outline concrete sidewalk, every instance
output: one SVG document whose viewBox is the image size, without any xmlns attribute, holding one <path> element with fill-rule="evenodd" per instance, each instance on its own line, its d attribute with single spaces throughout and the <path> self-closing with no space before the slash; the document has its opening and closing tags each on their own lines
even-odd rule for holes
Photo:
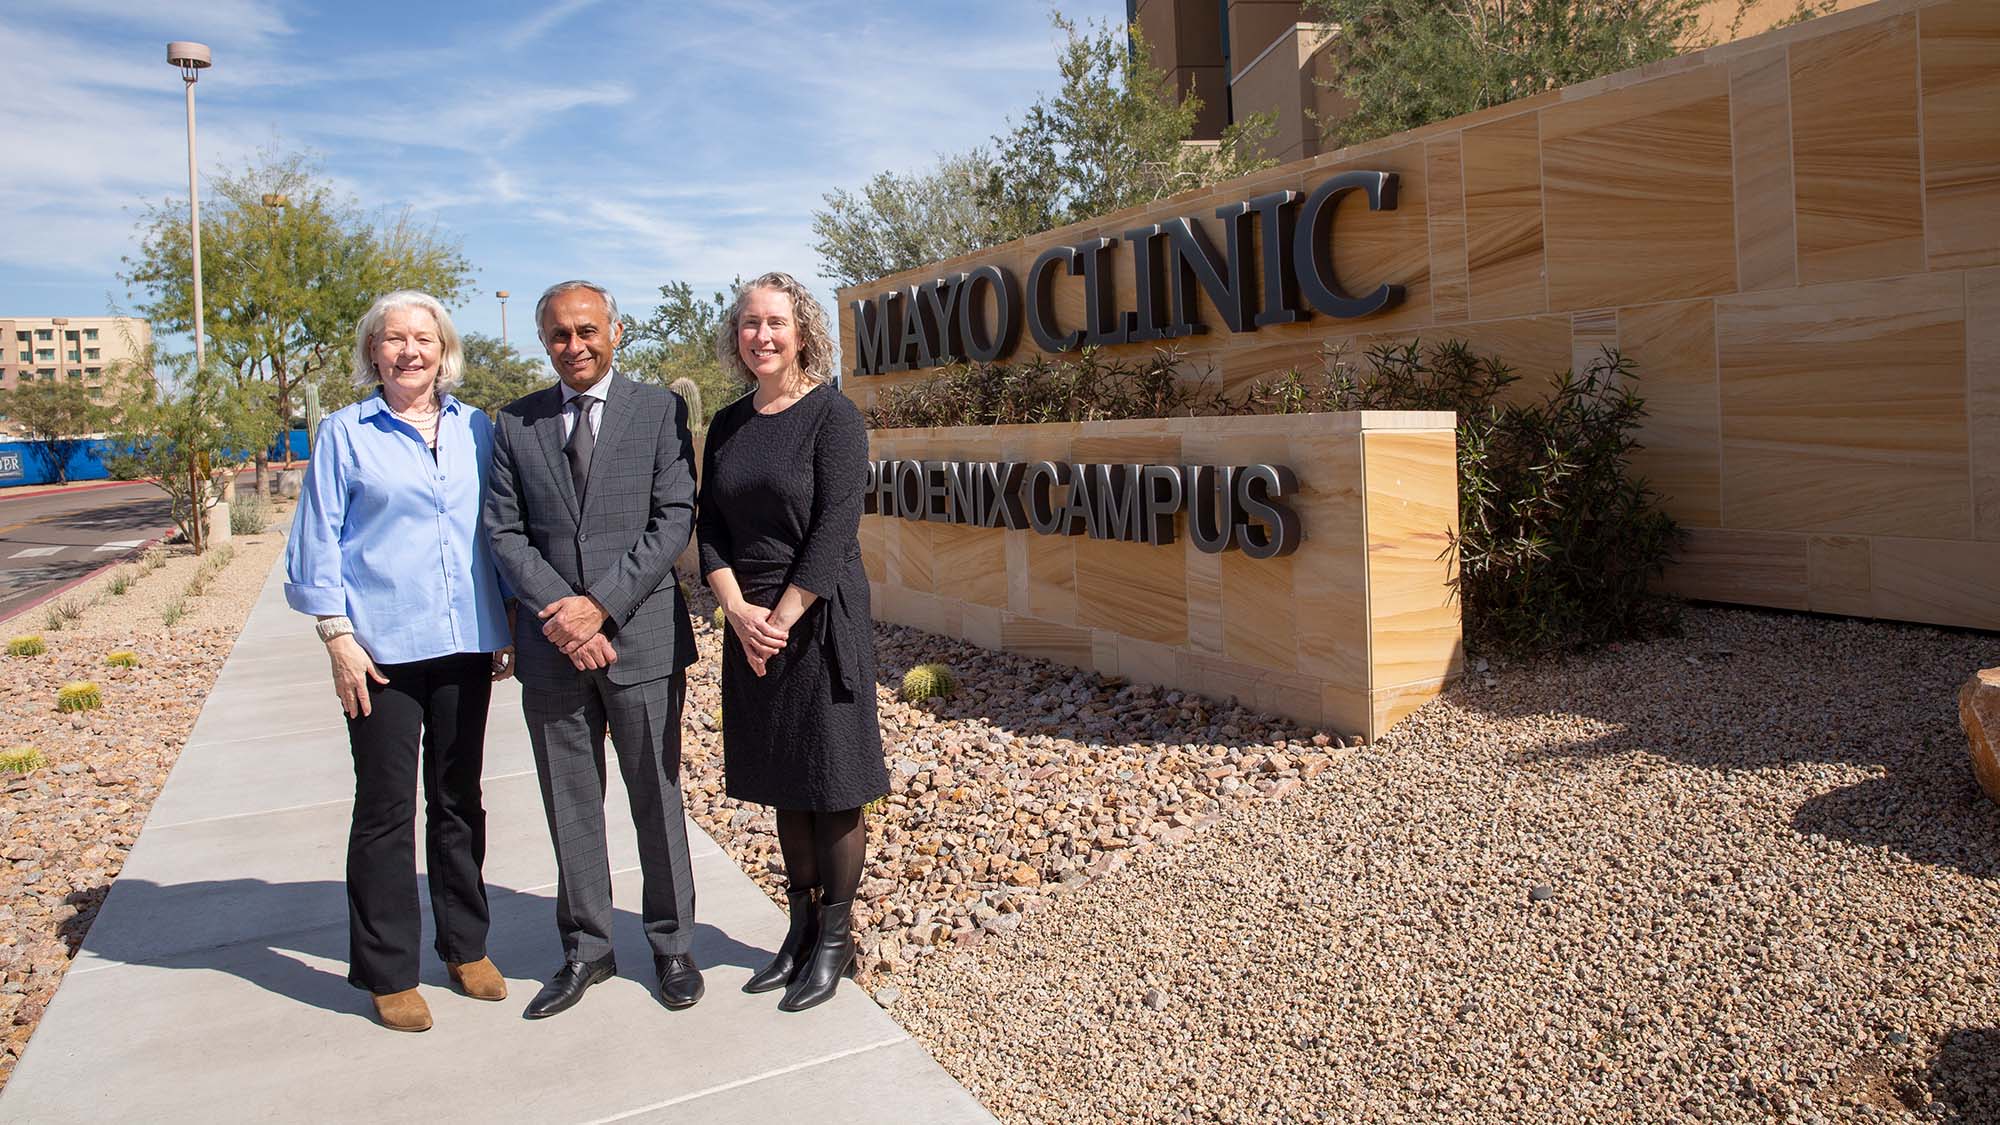
<svg viewBox="0 0 2000 1125">
<path fill-rule="evenodd" d="M 511 982 L 506 1002 L 475 1002 L 452 990 L 426 939 L 423 985 L 437 1024 L 421 1036 L 390 1032 L 374 1024 L 366 995 L 345 984 L 344 848 L 353 784 L 343 723 L 329 689 L 324 653 L 303 619 L 285 607 L 274 569 L 142 834 L 3 1095 L 0 1118 L 10 1122 L 285 1120 L 339 1121 L 982 1122 L 993 1119 L 911 1038 L 851 982 L 824 1006 L 792 1016 L 776 1011 L 777 994 L 746 996 L 739 987 L 783 937 L 784 916 L 701 830 L 689 825 L 700 904 L 694 954 L 706 973 L 707 995 L 694 1009 L 670 1013 L 652 997 L 652 965 L 635 910 L 620 908 L 616 936 L 621 977 L 593 988 L 577 1009 L 543 1022 L 524 1021 L 520 1011 L 561 958 L 554 926 L 554 866 L 514 682 L 495 692 L 486 751 L 487 876 L 494 914 L 489 952 Z M 636 905 L 640 894 L 635 843 L 614 768 L 607 804 L 617 902 Z"/>
</svg>

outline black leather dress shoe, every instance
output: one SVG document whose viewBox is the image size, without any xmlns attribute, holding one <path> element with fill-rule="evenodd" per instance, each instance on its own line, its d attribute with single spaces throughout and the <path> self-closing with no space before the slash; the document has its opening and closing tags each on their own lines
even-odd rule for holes
<svg viewBox="0 0 2000 1125">
<path fill-rule="evenodd" d="M 655 966 L 660 980 L 658 992 L 659 999 L 669 1009 L 678 1010 L 691 1007 L 704 995 L 705 987 L 702 976 L 691 955 L 684 953 L 655 957 Z"/>
<path fill-rule="evenodd" d="M 576 1004 L 590 986 L 617 975 L 614 955 L 607 954 L 596 961 L 567 961 L 546 986 L 541 989 L 525 1010 L 524 1017 L 530 1019 L 541 1019 L 563 1012 Z"/>
</svg>

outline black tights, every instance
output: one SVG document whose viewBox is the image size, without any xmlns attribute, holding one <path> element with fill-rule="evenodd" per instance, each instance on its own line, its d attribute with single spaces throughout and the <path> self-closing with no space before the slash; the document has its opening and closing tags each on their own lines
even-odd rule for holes
<svg viewBox="0 0 2000 1125">
<path fill-rule="evenodd" d="M 851 902 L 858 888 L 865 856 L 866 824 L 860 808 L 828 812 L 776 810 L 777 833 L 790 887 L 795 890 L 819 886 L 823 903 Z"/>
</svg>

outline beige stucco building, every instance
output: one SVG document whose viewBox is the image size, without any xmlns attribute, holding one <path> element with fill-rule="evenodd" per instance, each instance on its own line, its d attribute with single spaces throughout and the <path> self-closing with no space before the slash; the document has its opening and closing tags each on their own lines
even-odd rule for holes
<svg viewBox="0 0 2000 1125">
<path fill-rule="evenodd" d="M 118 397 L 118 380 L 135 378 L 136 360 L 146 354 L 152 339 L 149 321 L 132 317 L 0 317 L 0 387 L 8 391 L 26 381 L 69 380 L 91 388 L 94 400 L 105 404 Z M 0 419 L 0 434 L 12 436 L 18 429 L 10 420 Z M 150 371 L 136 376 L 151 379 Z"/>
</svg>

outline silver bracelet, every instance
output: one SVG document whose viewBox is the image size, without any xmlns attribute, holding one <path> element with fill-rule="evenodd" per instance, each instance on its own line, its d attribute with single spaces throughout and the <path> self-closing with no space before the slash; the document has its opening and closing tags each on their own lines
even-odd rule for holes
<svg viewBox="0 0 2000 1125">
<path fill-rule="evenodd" d="M 352 621 L 344 615 L 322 618 L 316 624 L 316 630 L 322 642 L 330 642 L 337 637 L 354 633 Z"/>
</svg>

